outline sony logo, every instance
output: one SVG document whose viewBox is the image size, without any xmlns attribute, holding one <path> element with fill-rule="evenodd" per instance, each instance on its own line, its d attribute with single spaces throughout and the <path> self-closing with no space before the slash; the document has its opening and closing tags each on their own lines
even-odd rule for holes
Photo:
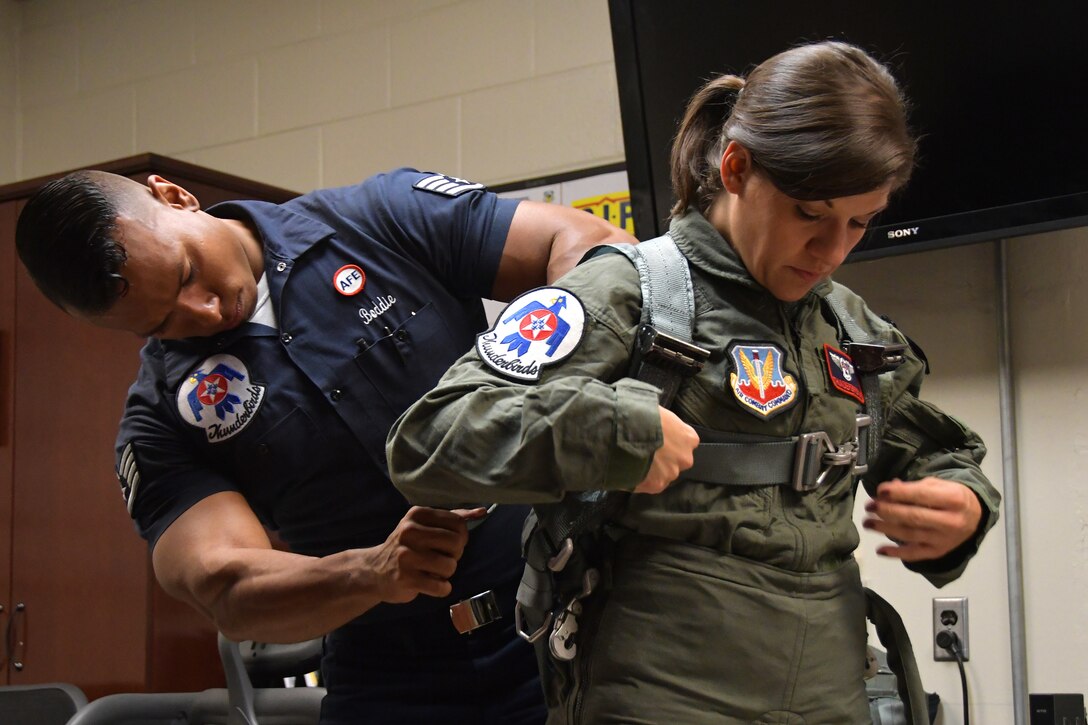
<svg viewBox="0 0 1088 725">
<path fill-rule="evenodd" d="M 919 231 L 920 227 L 914 227 L 912 228 L 908 228 L 888 231 L 887 235 L 889 239 L 908 237 L 917 235 Z"/>
</svg>

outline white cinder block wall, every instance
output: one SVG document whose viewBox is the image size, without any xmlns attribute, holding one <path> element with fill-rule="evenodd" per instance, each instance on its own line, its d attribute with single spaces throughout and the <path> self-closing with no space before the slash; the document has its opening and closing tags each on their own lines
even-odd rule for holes
<svg viewBox="0 0 1088 725">
<path fill-rule="evenodd" d="M 394 165 L 415 165 L 493 184 L 611 163 L 624 159 L 606 2 L 600 0 L 0 0 L 0 184 L 148 151 L 167 155 L 299 191 L 353 182 Z M 1082 310 L 1088 309 L 1088 231 L 1079 229 L 1015 240 L 1010 245 L 1011 313 L 1020 469 L 1029 689 L 1035 692 L 1088 692 L 1088 488 L 1084 484 L 1088 445 L 1087 338 Z M 993 245 L 985 244 L 851 265 L 838 275 L 923 345 L 934 367 L 925 396 L 957 414 L 983 435 L 992 448 L 985 471 L 1001 486 L 997 375 L 997 306 Z M 865 532 L 860 555 L 867 582 L 896 604 L 912 633 L 926 685 L 944 701 L 941 723 L 961 723 L 961 697 L 956 665 L 931 662 L 930 601 L 935 595 L 969 597 L 972 659 L 967 665 L 974 721 L 997 725 L 1013 722 L 1004 530 L 1001 523 L 962 579 L 940 590 L 873 553 L 878 539 Z"/>
<path fill-rule="evenodd" d="M 396 165 L 416 165 L 494 184 L 622 161 L 623 149 L 606 2 L 594 0 L 101 0 L 2 0 L 3 22 L 4 99 L 19 99 L 0 109 L 9 124 L 21 119 L 21 143 L 6 155 L 14 158 L 0 167 L 0 181 L 32 177 L 148 150 L 300 191 L 348 183 Z"/>
</svg>

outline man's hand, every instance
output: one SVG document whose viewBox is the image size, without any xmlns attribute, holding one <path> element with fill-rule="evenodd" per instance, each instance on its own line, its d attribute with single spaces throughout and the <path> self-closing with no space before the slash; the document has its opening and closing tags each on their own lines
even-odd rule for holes
<svg viewBox="0 0 1088 725">
<path fill-rule="evenodd" d="M 862 523 L 865 528 L 880 532 L 897 544 L 879 547 L 876 553 L 910 562 L 938 559 L 952 551 L 974 535 L 982 515 L 981 505 L 975 493 L 965 485 L 928 476 L 920 481 L 906 482 L 897 479 L 882 483 L 878 486 L 876 499 L 865 504 L 869 515 Z"/>
<path fill-rule="evenodd" d="M 671 483 L 677 479 L 680 473 L 693 465 L 693 451 L 699 443 L 699 436 L 692 427 L 685 423 L 670 410 L 659 406 L 659 411 L 664 442 L 656 451 L 647 475 L 639 485 L 634 489 L 634 493 L 658 494 L 666 490 Z"/>
<path fill-rule="evenodd" d="M 380 600 L 391 603 L 403 603 L 411 601 L 420 594 L 438 597 L 447 596 L 451 591 L 449 580 L 455 571 L 468 539 L 467 520 L 479 518 L 486 514 L 484 509 L 460 510 L 450 511 L 416 506 L 409 510 L 383 544 L 367 551 Z"/>
</svg>

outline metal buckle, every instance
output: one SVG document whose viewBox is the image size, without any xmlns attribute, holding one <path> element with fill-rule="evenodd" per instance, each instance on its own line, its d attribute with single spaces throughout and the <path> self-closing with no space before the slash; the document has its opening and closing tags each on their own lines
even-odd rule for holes
<svg viewBox="0 0 1088 725">
<path fill-rule="evenodd" d="M 527 642 L 533 644 L 539 640 L 551 627 L 553 616 L 552 612 L 548 611 L 542 624 L 538 629 L 531 633 L 526 632 L 524 617 L 522 613 L 522 606 L 520 602 L 516 602 L 514 613 L 515 623 L 515 630 L 518 636 Z"/>
<path fill-rule="evenodd" d="M 824 454 L 836 452 L 836 448 L 825 432 L 821 431 L 799 434 L 795 449 L 794 473 L 791 487 L 796 491 L 805 492 L 813 490 L 821 485 L 825 479 L 829 468 L 822 470 L 812 483 L 809 482 L 807 473 L 810 461 L 810 449 L 822 444 L 824 448 L 821 458 L 822 463 Z"/>
<path fill-rule="evenodd" d="M 794 490 L 802 493 L 814 490 L 824 484 L 832 469 L 844 466 L 851 466 L 854 474 L 865 473 L 868 469 L 867 460 L 863 460 L 860 430 L 871 424 L 871 418 L 866 415 L 859 415 L 855 420 L 855 432 L 853 440 L 845 443 L 837 448 L 825 432 L 819 431 L 799 435 L 795 449 L 794 472 L 791 485 Z M 820 458 L 821 470 L 811 481 L 808 471 L 812 462 L 810 457 L 821 445 Z"/>
<path fill-rule="evenodd" d="M 667 363 L 675 366 L 683 371 L 685 375 L 693 375 L 701 370 L 710 355 L 709 351 L 684 340 L 660 331 L 651 325 L 643 325 L 638 332 L 639 351 L 643 360 L 658 364 Z"/>
<path fill-rule="evenodd" d="M 502 617 L 495 595 L 490 589 L 480 594 L 451 605 L 449 609 L 452 622 L 454 626 L 460 634 L 465 634 L 497 620 Z"/>
<path fill-rule="evenodd" d="M 901 343 L 878 344 L 849 342 L 844 344 L 845 352 L 849 355 L 854 366 L 861 372 L 881 373 L 895 369 L 904 362 L 908 345 Z"/>
<path fill-rule="evenodd" d="M 858 476 L 867 473 L 869 466 L 868 467 L 869 436 L 874 433 L 871 428 L 872 422 L 870 415 L 860 414 L 855 417 L 855 433 L 854 444 L 856 448 L 856 457 L 852 471 L 853 475 Z"/>
</svg>

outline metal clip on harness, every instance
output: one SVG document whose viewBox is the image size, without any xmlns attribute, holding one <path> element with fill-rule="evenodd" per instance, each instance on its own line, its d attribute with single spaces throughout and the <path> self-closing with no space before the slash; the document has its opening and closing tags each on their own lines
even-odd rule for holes
<svg viewBox="0 0 1088 725">
<path fill-rule="evenodd" d="M 853 440 L 847 442 L 837 448 L 824 430 L 798 435 L 795 451 L 794 468 L 792 488 L 799 492 L 811 491 L 823 485 L 831 471 L 836 468 L 849 465 L 855 475 L 860 475 L 868 471 L 867 450 L 867 438 L 872 419 L 867 415 L 858 415 L 855 420 L 855 432 Z"/>
</svg>

